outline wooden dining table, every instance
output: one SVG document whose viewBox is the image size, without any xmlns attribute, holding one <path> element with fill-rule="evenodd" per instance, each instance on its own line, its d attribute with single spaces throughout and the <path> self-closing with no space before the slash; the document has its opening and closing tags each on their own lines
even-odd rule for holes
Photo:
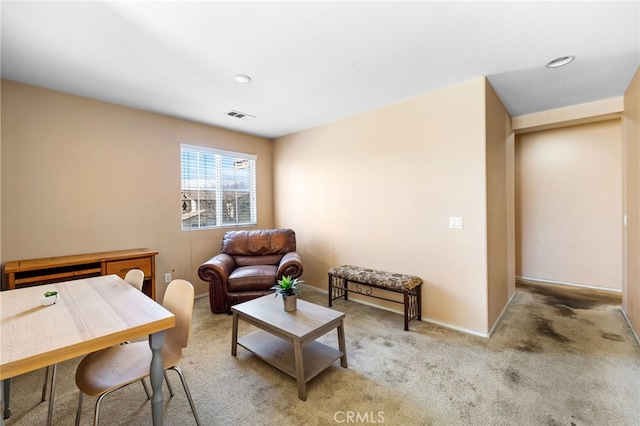
<svg viewBox="0 0 640 426">
<path fill-rule="evenodd" d="M 0 292 L 0 336 L 1 340 L 0 377 L 4 384 L 0 388 L 0 400 L 6 408 L 9 404 L 9 396 L 4 396 L 5 382 L 16 376 L 78 357 L 111 346 L 148 335 L 153 356 L 150 367 L 150 378 L 153 391 L 151 404 L 153 425 L 161 425 L 163 418 L 163 398 L 162 394 L 163 368 L 161 349 L 164 342 L 164 330 L 175 327 L 175 316 L 158 303 L 133 287 L 116 275 L 106 275 Z M 49 291 L 58 291 L 56 303 L 49 306 L 41 306 L 39 296 Z M 54 397 L 52 388 L 50 405 Z"/>
</svg>

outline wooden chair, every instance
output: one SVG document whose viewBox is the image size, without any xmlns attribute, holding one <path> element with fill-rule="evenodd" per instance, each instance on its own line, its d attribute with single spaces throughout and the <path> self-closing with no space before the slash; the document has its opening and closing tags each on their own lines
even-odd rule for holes
<svg viewBox="0 0 640 426">
<path fill-rule="evenodd" d="M 130 269 L 127 273 L 123 279 L 136 288 L 140 291 L 142 291 L 143 284 L 144 280 L 144 272 L 138 269 Z"/>
<path fill-rule="evenodd" d="M 149 376 L 152 353 L 147 341 L 139 341 L 128 344 L 114 346 L 87 355 L 80 363 L 76 372 L 76 384 L 80 391 L 78 407 L 75 426 L 79 425 L 84 394 L 91 396 L 98 396 L 95 408 L 94 425 L 98 426 L 100 404 L 105 396 L 118 389 Z M 175 279 L 168 285 L 164 298 L 163 306 L 176 316 L 176 326 L 165 331 L 165 341 L 161 351 L 165 370 L 175 370 L 180 378 L 197 425 L 200 425 L 195 406 L 183 373 L 177 365 L 182 357 L 182 350 L 187 346 L 190 334 L 191 322 L 193 313 L 194 293 L 193 286 L 185 280 Z M 170 391 L 172 397 L 174 392 Z"/>
</svg>

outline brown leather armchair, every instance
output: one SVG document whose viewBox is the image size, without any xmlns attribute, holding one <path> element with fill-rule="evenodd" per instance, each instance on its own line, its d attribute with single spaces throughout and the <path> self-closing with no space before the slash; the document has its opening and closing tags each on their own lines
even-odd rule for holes
<svg viewBox="0 0 640 426">
<path fill-rule="evenodd" d="M 271 293 L 271 289 L 282 276 L 300 277 L 303 271 L 302 258 L 296 251 L 296 240 L 294 231 L 289 229 L 272 229 L 268 230 L 253 230 L 227 231 L 223 238 L 221 253 L 199 266 L 198 275 L 203 280 L 209 282 L 209 295 L 211 311 L 215 313 L 231 312 L 232 305 Z"/>
</svg>

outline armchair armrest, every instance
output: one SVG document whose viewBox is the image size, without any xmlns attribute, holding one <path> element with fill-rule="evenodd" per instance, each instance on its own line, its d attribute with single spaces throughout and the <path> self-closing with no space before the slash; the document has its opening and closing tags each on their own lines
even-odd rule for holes
<svg viewBox="0 0 640 426">
<path fill-rule="evenodd" d="M 282 258 L 278 267 L 277 274 L 277 278 L 278 280 L 285 276 L 289 276 L 292 278 L 297 278 L 301 276 L 303 272 L 303 266 L 301 256 L 296 252 L 287 252 Z"/>
<path fill-rule="evenodd" d="M 210 288 L 210 303 L 212 307 L 212 311 L 216 313 L 227 312 L 226 299 L 227 279 L 235 267 L 235 261 L 229 254 L 220 253 L 207 261 L 200 266 L 198 270 L 198 276 L 203 280 L 209 282 Z"/>
<path fill-rule="evenodd" d="M 199 277 L 205 281 L 209 281 L 220 280 L 220 282 L 226 285 L 228 277 L 235 267 L 235 261 L 229 254 L 220 253 L 202 264 L 199 268 L 198 273 Z"/>
</svg>

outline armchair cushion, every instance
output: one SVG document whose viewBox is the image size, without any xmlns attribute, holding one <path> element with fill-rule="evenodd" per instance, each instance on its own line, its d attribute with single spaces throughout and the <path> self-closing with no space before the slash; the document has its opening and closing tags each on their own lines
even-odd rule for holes
<svg viewBox="0 0 640 426">
<path fill-rule="evenodd" d="M 269 290 L 274 285 L 274 281 L 273 277 L 276 276 L 276 266 L 272 265 L 255 265 L 253 266 L 245 266 L 237 268 L 232 272 L 228 278 L 227 292 L 255 291 L 256 290 Z"/>
</svg>

